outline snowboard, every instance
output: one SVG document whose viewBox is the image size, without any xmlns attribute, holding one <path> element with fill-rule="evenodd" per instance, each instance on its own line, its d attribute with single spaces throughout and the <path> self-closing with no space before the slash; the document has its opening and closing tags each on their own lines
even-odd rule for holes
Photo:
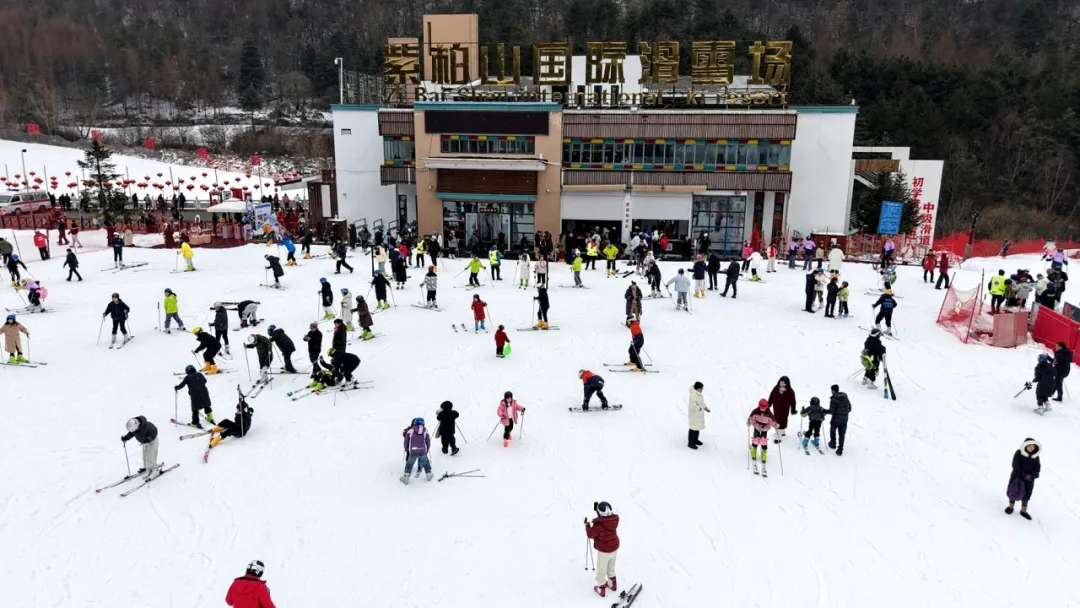
<svg viewBox="0 0 1080 608">
<path fill-rule="evenodd" d="M 581 413 L 586 413 L 600 411 L 613 411 L 620 410 L 623 406 L 620 404 L 610 404 L 608 408 L 603 408 L 599 406 L 591 406 L 588 410 L 584 410 L 581 406 L 576 407 L 572 407 L 568 408 L 570 412 Z"/>
</svg>

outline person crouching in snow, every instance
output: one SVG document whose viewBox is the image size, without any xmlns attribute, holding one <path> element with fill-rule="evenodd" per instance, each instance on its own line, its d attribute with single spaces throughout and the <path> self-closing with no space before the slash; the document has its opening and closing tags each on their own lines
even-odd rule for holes
<svg viewBox="0 0 1080 608">
<path fill-rule="evenodd" d="M 772 408 L 777 425 L 774 443 L 780 443 L 782 438 L 786 436 L 786 429 L 788 425 L 788 416 L 796 414 L 796 397 L 794 392 L 790 387 L 790 379 L 786 376 L 782 376 L 769 395 L 768 403 Z"/>
<path fill-rule="evenodd" d="M 433 475 L 428 454 L 430 447 L 430 436 L 425 427 L 423 418 L 414 418 L 410 427 L 403 432 L 404 442 L 404 448 L 406 455 L 406 463 L 403 476 L 399 479 L 403 484 L 408 485 L 414 464 L 424 469 L 427 481 L 431 480 Z"/>
<path fill-rule="evenodd" d="M 276 608 L 271 598 L 269 589 L 266 584 L 261 578 L 264 572 L 264 565 L 262 561 L 254 560 L 248 564 L 246 574 L 242 577 L 234 579 L 227 593 L 225 600 L 227 605 L 236 608 Z"/>
<path fill-rule="evenodd" d="M 234 420 L 224 419 L 211 429 L 211 435 L 218 434 L 212 437 L 209 443 L 209 450 L 218 445 L 222 440 L 228 437 L 244 437 L 249 431 L 251 426 L 254 409 L 247 404 L 241 393 L 236 409 Z"/>
<path fill-rule="evenodd" d="M 486 329 L 485 324 L 486 317 L 485 312 L 486 302 L 482 301 L 478 295 L 473 295 L 471 306 L 474 316 L 474 333 L 479 331 L 479 329 Z"/>
<path fill-rule="evenodd" d="M 769 409 L 769 402 L 765 399 L 760 399 L 757 407 L 750 414 L 747 420 L 747 426 L 753 428 L 750 449 L 751 458 L 754 462 L 754 473 L 758 474 L 757 458 L 758 448 L 761 448 L 761 473 L 767 475 L 766 466 L 768 443 L 768 431 L 778 426 L 773 414 Z"/>
<path fill-rule="evenodd" d="M 1017 500 L 1021 501 L 1021 516 L 1028 520 L 1032 519 L 1026 510 L 1033 491 L 1034 480 L 1040 476 L 1041 466 L 1039 455 L 1041 448 L 1040 444 L 1031 438 L 1026 438 L 1022 445 L 1014 454 L 1007 492 L 1009 503 L 1005 511 L 1008 515 L 1014 512 L 1014 505 Z"/>
<path fill-rule="evenodd" d="M 499 325 L 495 334 L 496 352 L 496 356 L 499 358 L 505 358 L 505 353 L 504 349 L 506 345 L 510 343 L 510 341 L 505 331 L 504 325 Z"/>
<path fill-rule="evenodd" d="M 605 597 L 608 590 L 616 592 L 618 588 L 615 567 L 617 554 L 620 544 L 617 529 L 619 522 L 619 516 L 614 514 L 611 505 L 602 501 L 594 504 L 594 510 L 598 516 L 590 522 L 586 517 L 584 521 L 587 538 L 592 539 L 594 548 L 597 552 L 596 561 L 596 585 L 593 590 L 601 597 Z"/>
<path fill-rule="evenodd" d="M 504 393 L 504 398 L 500 402 L 497 411 L 500 422 L 504 427 L 503 438 L 503 446 L 508 447 L 509 443 L 512 439 L 512 432 L 516 423 L 518 422 L 518 413 L 524 414 L 527 408 L 521 407 L 513 397 L 512 392 L 508 391 Z"/>
<path fill-rule="evenodd" d="M 812 437 L 813 445 L 820 450 L 819 446 L 821 427 L 826 415 L 825 409 L 821 407 L 819 398 L 812 396 L 809 407 L 805 407 L 800 411 L 801 416 L 809 418 L 808 428 L 802 439 L 802 445 L 804 449 L 808 449 L 808 445 Z"/>
</svg>

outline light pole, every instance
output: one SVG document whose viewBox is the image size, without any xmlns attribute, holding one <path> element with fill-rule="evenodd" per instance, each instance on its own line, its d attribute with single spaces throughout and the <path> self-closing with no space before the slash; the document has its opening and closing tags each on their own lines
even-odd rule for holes
<svg viewBox="0 0 1080 608">
<path fill-rule="evenodd" d="M 333 62 L 338 66 L 339 76 L 339 104 L 344 104 L 344 99 L 343 64 L 343 58 L 337 57 Z"/>
<path fill-rule="evenodd" d="M 23 176 L 25 187 L 25 191 L 29 194 L 29 176 L 26 170 L 26 166 L 25 155 L 27 150 L 22 148 L 21 153 L 23 172 Z"/>
</svg>

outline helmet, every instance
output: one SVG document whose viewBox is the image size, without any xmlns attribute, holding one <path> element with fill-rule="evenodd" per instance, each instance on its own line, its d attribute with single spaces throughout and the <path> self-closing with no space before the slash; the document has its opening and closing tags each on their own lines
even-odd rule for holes
<svg viewBox="0 0 1080 608">
<path fill-rule="evenodd" d="M 17 261 L 20 259 L 18 255 L 19 254 L 11 254 L 10 258 L 13 260 Z"/>
<path fill-rule="evenodd" d="M 702 254 L 697 254 L 696 257 L 697 260 L 701 260 L 703 258 Z"/>
<path fill-rule="evenodd" d="M 512 392 L 510 391 L 506 391 L 504 394 L 504 399 L 511 399 L 513 396 Z"/>
<path fill-rule="evenodd" d="M 191 365 L 187 365 L 185 369 L 185 373 L 190 374 L 195 372 L 196 371 L 195 367 Z"/>
<path fill-rule="evenodd" d="M 272 333 L 277 329 L 276 325 L 270 324 L 267 329 L 268 333 Z"/>
<path fill-rule="evenodd" d="M 120 297 L 119 293 L 114 293 L 116 292 L 112 293 L 111 298 L 120 298 Z"/>
<path fill-rule="evenodd" d="M 1045 354 L 1041 354 L 1038 356 L 1038 360 L 1040 363 L 1045 362 L 1049 360 L 1049 357 Z"/>
<path fill-rule="evenodd" d="M 871 329 L 870 334 L 871 336 L 876 337 L 881 335 L 881 331 L 879 328 L 875 327 Z"/>
<path fill-rule="evenodd" d="M 169 294 L 173 294 L 172 290 L 169 288 L 165 288 L 164 291 L 164 293 Z"/>
<path fill-rule="evenodd" d="M 135 418 L 130 418 L 126 423 L 126 428 L 129 433 L 133 433 L 138 430 L 140 426 L 140 422 Z"/>
<path fill-rule="evenodd" d="M 218 301 L 214 303 L 214 308 L 218 308 L 222 307 L 222 302 Z"/>
<path fill-rule="evenodd" d="M 326 283 L 327 281 L 328 280 L 324 277 L 323 277 L 319 279 L 320 284 L 321 283 Z"/>
<path fill-rule="evenodd" d="M 256 338 L 254 334 L 249 334 L 245 340 L 246 345 L 254 345 L 256 342 Z"/>
<path fill-rule="evenodd" d="M 413 426 L 422 426 L 426 423 L 422 417 L 418 417 L 413 419 Z"/>
<path fill-rule="evenodd" d="M 893 292 L 892 289 L 886 289 L 885 292 L 886 295 L 892 295 Z"/>
<path fill-rule="evenodd" d="M 769 404 L 767 400 L 765 399 L 760 399 L 758 403 L 758 408 L 763 410 L 768 408 Z"/>
<path fill-rule="evenodd" d="M 586 370 L 582 369 L 579 369 L 578 376 L 580 378 L 582 377 Z"/>
<path fill-rule="evenodd" d="M 348 288 L 342 288 L 341 291 L 342 294 L 348 294 L 349 292 Z"/>
<path fill-rule="evenodd" d="M 266 254 L 265 256 L 264 254 L 264 259 L 268 259 L 267 260 L 271 257 L 270 254 Z"/>
<path fill-rule="evenodd" d="M 444 401 L 439 407 L 443 410 L 448 410 L 452 409 L 453 405 L 452 402 L 448 401 Z"/>
<path fill-rule="evenodd" d="M 815 406 L 820 405 L 820 399 L 816 397 L 812 397 L 810 401 L 811 406 Z"/>
<path fill-rule="evenodd" d="M 201 333 L 202 330 L 201 327 L 196 326 L 198 327 L 193 328 L 192 333 L 197 335 L 197 334 Z"/>
<path fill-rule="evenodd" d="M 332 356 L 335 354 L 336 350 L 335 348 L 330 348 L 329 350 L 328 348 L 327 354 L 328 356 Z"/>
<path fill-rule="evenodd" d="M 375 273 L 376 276 L 379 276 L 383 274 L 382 270 L 376 270 Z"/>
<path fill-rule="evenodd" d="M 248 564 L 246 571 L 247 573 L 261 578 L 264 571 L 265 567 L 263 562 L 259 560 L 254 560 Z"/>
<path fill-rule="evenodd" d="M 118 236 L 121 234 L 118 232 L 114 232 L 113 234 L 114 236 Z"/>
<path fill-rule="evenodd" d="M 594 504 L 594 509 L 599 515 L 604 516 L 608 516 L 612 515 L 612 507 L 607 501 L 602 501 Z"/>
</svg>

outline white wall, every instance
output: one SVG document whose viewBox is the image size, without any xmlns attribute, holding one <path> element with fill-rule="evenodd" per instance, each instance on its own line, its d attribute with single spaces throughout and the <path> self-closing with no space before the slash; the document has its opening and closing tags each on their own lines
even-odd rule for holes
<svg viewBox="0 0 1080 608">
<path fill-rule="evenodd" d="M 792 141 L 791 170 L 793 175 L 790 201 L 787 214 L 788 228 L 805 234 L 816 231 L 843 232 L 849 228 L 849 188 L 856 116 L 856 112 L 824 113 L 799 111 L 796 138 Z"/>
<path fill-rule="evenodd" d="M 380 186 L 380 167 L 384 161 L 382 139 L 378 131 L 378 115 L 377 111 L 334 109 L 332 115 L 333 121 L 339 216 L 350 221 L 366 218 L 370 227 L 376 219 L 383 219 L 386 224 L 397 218 L 395 186 Z M 351 135 L 342 135 L 342 129 L 351 130 Z"/>
<path fill-rule="evenodd" d="M 561 220 L 587 220 L 622 221 L 623 211 L 625 197 L 622 192 L 587 193 L 577 192 L 564 192 L 561 197 Z"/>
<path fill-rule="evenodd" d="M 667 220 L 690 221 L 692 201 L 692 193 L 640 193 L 634 192 L 632 196 L 632 217 L 634 222 L 653 220 Z"/>
</svg>

